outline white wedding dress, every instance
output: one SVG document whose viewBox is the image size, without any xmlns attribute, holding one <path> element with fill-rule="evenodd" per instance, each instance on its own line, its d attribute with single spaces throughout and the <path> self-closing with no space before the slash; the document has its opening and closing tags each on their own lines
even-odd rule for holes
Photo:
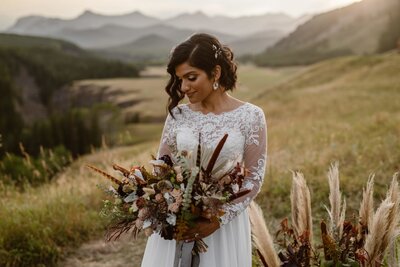
<svg viewBox="0 0 400 267">
<path fill-rule="evenodd" d="M 221 227 L 211 235 L 203 239 L 208 246 L 207 252 L 200 254 L 200 267 L 251 267 L 252 263 L 251 252 L 251 236 L 249 218 L 246 208 L 259 191 L 263 181 L 266 163 L 267 131 L 265 117 L 263 110 L 255 105 L 247 102 L 233 110 L 219 114 L 210 113 L 204 114 L 199 111 L 192 111 L 187 104 L 180 104 L 172 110 L 175 119 L 168 113 L 162 134 L 158 156 L 175 153 L 179 150 L 186 150 L 193 151 L 197 146 L 199 133 L 201 133 L 201 144 L 215 147 L 225 133 L 229 135 L 215 165 L 219 163 L 239 160 L 243 160 L 246 168 L 250 170 L 250 174 L 246 178 L 244 186 L 253 191 L 224 207 L 225 213 L 221 219 Z M 174 263 L 176 240 L 164 240 L 159 234 L 153 233 L 148 239 L 141 267 L 172 267 Z"/>
</svg>

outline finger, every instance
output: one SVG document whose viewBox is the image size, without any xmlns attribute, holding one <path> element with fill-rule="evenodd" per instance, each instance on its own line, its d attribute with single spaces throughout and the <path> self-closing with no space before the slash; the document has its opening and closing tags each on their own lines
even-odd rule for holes
<svg viewBox="0 0 400 267">
<path fill-rule="evenodd" d="M 195 240 L 196 239 L 192 236 L 184 236 L 186 237 L 182 237 L 182 240 L 185 242 L 191 242 Z"/>
<path fill-rule="evenodd" d="M 197 233 L 187 234 L 187 233 L 181 237 L 183 238 L 181 239 L 186 240 L 192 240 L 192 241 L 201 239 L 202 237 L 203 236 L 199 233 Z"/>
</svg>

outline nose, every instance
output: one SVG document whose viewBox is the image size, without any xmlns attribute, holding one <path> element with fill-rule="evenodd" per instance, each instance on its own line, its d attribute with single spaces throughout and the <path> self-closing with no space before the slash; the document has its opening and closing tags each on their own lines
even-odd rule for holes
<svg viewBox="0 0 400 267">
<path fill-rule="evenodd" d="M 188 83 L 184 81 L 182 81 L 181 86 L 181 90 L 184 92 L 188 91 L 189 89 L 190 88 Z"/>
</svg>

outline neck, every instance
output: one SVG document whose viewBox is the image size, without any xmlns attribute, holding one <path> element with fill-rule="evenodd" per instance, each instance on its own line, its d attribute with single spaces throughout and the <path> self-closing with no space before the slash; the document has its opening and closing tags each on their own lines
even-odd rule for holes
<svg viewBox="0 0 400 267">
<path fill-rule="evenodd" d="M 222 111 L 231 104 L 232 98 L 228 93 L 221 88 L 218 89 L 218 90 L 209 95 L 209 97 L 198 103 L 195 103 L 196 108 L 204 112 L 212 112 L 214 113 Z"/>
</svg>

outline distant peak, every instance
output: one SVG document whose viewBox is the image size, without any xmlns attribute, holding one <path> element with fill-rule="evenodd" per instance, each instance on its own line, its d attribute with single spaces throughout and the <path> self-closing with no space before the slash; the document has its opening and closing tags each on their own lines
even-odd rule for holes
<svg viewBox="0 0 400 267">
<path fill-rule="evenodd" d="M 100 15 L 88 9 L 86 9 L 80 16 L 80 17 L 85 16 L 98 16 Z"/>
<path fill-rule="evenodd" d="M 143 15 L 143 13 L 137 10 L 130 13 L 132 15 Z"/>
<path fill-rule="evenodd" d="M 199 10 L 193 13 L 193 15 L 199 16 L 203 16 L 208 17 L 207 14 L 206 15 L 203 11 Z"/>
</svg>

